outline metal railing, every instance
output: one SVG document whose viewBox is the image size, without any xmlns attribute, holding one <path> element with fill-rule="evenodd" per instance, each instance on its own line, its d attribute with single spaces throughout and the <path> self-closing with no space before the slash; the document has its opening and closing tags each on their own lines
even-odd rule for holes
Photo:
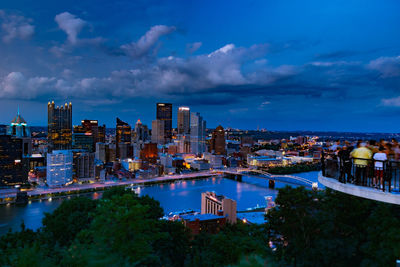
<svg viewBox="0 0 400 267">
<path fill-rule="evenodd" d="M 321 158 L 322 172 L 323 176 L 335 179 L 342 183 L 349 183 L 361 186 L 369 187 L 391 192 L 400 192 L 400 161 L 390 160 L 382 161 L 371 159 L 358 158 L 342 159 L 336 155 L 326 154 Z M 382 167 L 376 167 L 375 163 L 380 162 Z"/>
</svg>

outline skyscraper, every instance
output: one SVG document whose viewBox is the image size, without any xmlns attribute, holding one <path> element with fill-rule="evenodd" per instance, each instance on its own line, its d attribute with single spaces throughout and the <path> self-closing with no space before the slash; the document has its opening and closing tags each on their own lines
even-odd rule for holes
<svg viewBox="0 0 400 267">
<path fill-rule="evenodd" d="M 172 136 L 172 104 L 168 103 L 157 103 L 156 119 L 159 120 L 164 121 L 164 136 L 167 141 L 171 140 Z"/>
<path fill-rule="evenodd" d="M 123 121 L 118 118 L 116 118 L 116 158 L 119 159 L 123 159 L 120 157 L 124 155 L 121 154 L 121 147 L 127 148 L 125 147 L 130 147 L 131 143 L 131 126 L 127 123 Z M 131 158 L 132 154 L 131 151 L 128 151 L 126 156 Z"/>
<path fill-rule="evenodd" d="M 105 135 L 106 127 L 105 125 L 101 126 L 98 125 L 98 121 L 96 120 L 90 120 L 86 119 L 81 121 L 81 125 L 75 126 L 74 127 L 74 133 L 89 133 L 93 136 L 93 140 L 94 142 L 93 146 L 95 146 L 95 143 L 100 142 L 105 142 Z"/>
<path fill-rule="evenodd" d="M 178 116 L 178 122 L 177 126 L 178 134 L 183 135 L 188 135 L 190 132 L 190 108 L 188 107 L 180 107 L 179 106 L 177 118 Z"/>
<path fill-rule="evenodd" d="M 73 164 L 73 154 L 71 150 L 55 150 L 51 153 L 47 153 L 47 173 L 46 178 L 48 186 L 53 187 L 58 186 L 62 186 L 68 183 L 72 182 Z"/>
<path fill-rule="evenodd" d="M 153 120 L 152 123 L 152 135 L 151 140 L 153 143 L 160 144 L 164 144 L 165 142 L 165 121 L 161 120 Z"/>
<path fill-rule="evenodd" d="M 220 125 L 213 131 L 212 135 L 211 144 L 211 152 L 212 152 L 217 155 L 226 155 L 226 146 L 225 133 L 224 128 Z"/>
<path fill-rule="evenodd" d="M 32 149 L 31 136 L 30 129 L 27 124 L 27 123 L 20 114 L 19 109 L 18 107 L 18 109 L 17 116 L 13 119 L 8 127 L 7 132 L 7 134 L 15 138 L 18 138 L 22 140 L 23 157 L 29 157 L 32 153 Z"/>
<path fill-rule="evenodd" d="M 59 106 L 55 107 L 54 101 L 48 103 L 48 151 L 50 152 L 54 150 L 62 150 L 71 149 L 72 145 L 72 104 L 70 103 L 60 107 Z"/>
<path fill-rule="evenodd" d="M 205 138 L 206 123 L 200 115 L 199 113 L 191 112 L 190 125 L 190 144 L 191 152 L 194 154 L 201 154 L 205 152 L 206 151 Z"/>
<path fill-rule="evenodd" d="M 23 143 L 22 139 L 13 137 L 9 135 L 0 135 L 0 186 L 9 186 L 18 184 L 22 184 L 27 182 L 28 176 L 28 171 L 24 163 L 23 152 Z"/>
</svg>

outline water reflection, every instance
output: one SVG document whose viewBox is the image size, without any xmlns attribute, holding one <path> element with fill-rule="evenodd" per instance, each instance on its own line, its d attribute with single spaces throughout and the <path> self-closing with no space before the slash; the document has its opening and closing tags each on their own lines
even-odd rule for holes
<svg viewBox="0 0 400 267">
<path fill-rule="evenodd" d="M 188 209 L 200 210 L 201 202 L 201 193 L 207 191 L 214 191 L 218 194 L 224 195 L 237 201 L 237 206 L 238 210 L 242 210 L 259 205 L 265 205 L 265 196 L 271 196 L 275 198 L 277 191 L 273 189 L 268 189 L 268 180 L 247 177 L 243 176 L 243 183 L 232 180 L 221 178 L 212 178 L 197 180 L 185 181 L 168 184 L 161 184 L 140 187 L 139 195 L 149 195 L 160 201 L 161 205 L 166 213 Z M 15 230 L 19 229 L 22 219 L 28 228 L 35 229 L 39 228 L 45 212 L 51 212 L 59 206 L 63 200 L 55 198 L 51 201 L 33 201 L 29 204 L 23 207 L 12 205 L 6 205 L 0 206 L 0 235 L 6 233 L 10 227 Z M 317 172 L 300 174 L 303 177 L 315 180 L 317 179 Z M 101 197 L 101 193 L 86 194 L 84 195 L 95 199 Z M 276 188 L 284 187 L 283 183 L 276 183 Z"/>
</svg>

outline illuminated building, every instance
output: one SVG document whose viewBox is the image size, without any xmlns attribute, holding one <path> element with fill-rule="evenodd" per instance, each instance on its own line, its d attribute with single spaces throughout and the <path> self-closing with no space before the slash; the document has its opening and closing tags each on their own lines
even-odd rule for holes
<svg viewBox="0 0 400 267">
<path fill-rule="evenodd" d="M 60 107 L 55 107 L 54 101 L 48 103 L 48 151 L 50 152 L 54 150 L 66 150 L 72 148 L 72 104 L 70 103 Z"/>
<path fill-rule="evenodd" d="M 125 149 L 126 146 L 131 147 L 131 134 L 132 136 L 131 130 L 131 126 L 127 123 L 117 118 L 116 121 L 116 158 L 118 159 L 122 159 L 127 157 L 131 157 L 133 153 L 132 149 L 127 149 L 129 150 L 126 154 L 128 155 L 122 155 L 121 152 L 121 148 Z"/>
<path fill-rule="evenodd" d="M 219 155 L 226 155 L 226 146 L 225 133 L 224 128 L 220 125 L 212 132 L 211 146 L 210 148 L 212 153 Z"/>
<path fill-rule="evenodd" d="M 232 224 L 236 223 L 237 217 L 236 219 L 237 206 L 236 201 L 228 198 L 222 195 L 217 195 L 213 192 L 205 192 L 201 194 L 201 214 L 208 214 L 221 215 L 227 218 L 227 221 Z"/>
<path fill-rule="evenodd" d="M 73 176 L 75 180 L 76 178 L 79 182 L 91 180 L 94 180 L 95 176 L 95 164 L 94 162 L 95 158 L 95 154 L 84 151 L 74 151 L 73 154 Z"/>
<path fill-rule="evenodd" d="M 28 171 L 26 167 L 25 160 L 23 157 L 23 143 L 22 139 L 13 137 L 8 135 L 0 135 L 0 186 L 11 186 L 27 182 L 28 176 Z"/>
<path fill-rule="evenodd" d="M 165 144 L 166 139 L 165 138 L 165 121 L 156 119 L 158 120 L 152 120 L 152 132 L 151 139 L 153 143 L 160 144 Z"/>
<path fill-rule="evenodd" d="M 201 154 L 205 152 L 206 150 L 205 136 L 206 126 L 206 121 L 201 117 L 199 113 L 195 112 L 197 113 L 192 112 L 191 114 L 190 123 L 190 145 L 191 153 L 196 154 Z"/>
<path fill-rule="evenodd" d="M 48 186 L 53 187 L 62 186 L 72 182 L 73 166 L 73 155 L 71 150 L 53 150 L 52 152 L 47 154 L 47 173 L 46 178 Z"/>
<path fill-rule="evenodd" d="M 190 108 L 188 107 L 179 107 L 178 110 L 178 116 L 177 114 L 178 122 L 177 129 L 179 135 L 189 135 L 190 131 Z"/>
<path fill-rule="evenodd" d="M 95 148 L 95 144 L 99 142 L 105 142 L 105 137 L 106 127 L 105 125 L 101 126 L 98 125 L 98 121 L 96 120 L 90 120 L 86 119 L 81 121 L 81 125 L 75 126 L 73 128 L 73 132 L 75 133 L 91 135 L 92 136 L 93 148 Z"/>
<path fill-rule="evenodd" d="M 157 161 L 158 155 L 158 151 L 157 144 L 155 143 L 146 143 L 140 153 L 140 158 L 144 161 L 148 161 L 152 163 L 154 163 Z"/>
<path fill-rule="evenodd" d="M 171 140 L 172 136 L 172 104 L 168 103 L 157 103 L 156 118 L 158 120 L 164 121 L 164 137 L 167 141 Z"/>
<path fill-rule="evenodd" d="M 28 126 L 26 121 L 21 116 L 18 108 L 17 116 L 12 120 L 8 128 L 7 133 L 9 135 L 13 137 L 21 139 L 22 141 L 23 156 L 25 157 L 29 157 L 32 153 L 32 144 L 30 128 Z"/>
<path fill-rule="evenodd" d="M 124 168 L 125 169 L 131 171 L 138 171 L 141 167 L 141 163 L 143 162 L 139 159 L 125 159 L 121 161 L 121 163 Z"/>
<path fill-rule="evenodd" d="M 72 136 L 72 148 L 75 149 L 80 149 L 85 150 L 89 152 L 94 152 L 94 139 L 92 134 L 90 133 L 76 133 L 74 132 Z"/>
</svg>

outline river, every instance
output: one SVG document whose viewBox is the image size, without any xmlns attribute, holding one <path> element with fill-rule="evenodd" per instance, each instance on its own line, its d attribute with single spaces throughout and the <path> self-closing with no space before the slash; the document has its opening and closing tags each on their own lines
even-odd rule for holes
<svg viewBox="0 0 400 267">
<path fill-rule="evenodd" d="M 243 176 L 243 181 L 239 182 L 224 178 L 218 177 L 195 180 L 180 181 L 173 183 L 159 184 L 148 186 L 141 186 L 139 190 L 139 195 L 148 195 L 153 197 L 158 200 L 166 213 L 188 209 L 200 210 L 201 206 L 201 193 L 207 191 L 214 191 L 237 201 L 237 207 L 238 211 L 254 207 L 258 205 L 265 205 L 265 196 L 271 196 L 275 198 L 277 194 L 277 190 L 268 188 L 268 181 L 251 177 Z M 57 208 L 64 199 L 54 199 L 50 201 L 33 201 L 25 206 L 9 205 L 0 206 L 0 235 L 5 234 L 9 229 L 18 230 L 23 220 L 26 227 L 35 230 L 41 227 L 41 222 L 46 212 L 51 212 Z M 294 175 L 314 181 L 317 181 L 318 172 L 307 172 Z M 101 193 L 89 193 L 85 195 L 95 199 L 101 197 Z M 283 183 L 276 183 L 276 189 L 285 186 Z"/>
</svg>

